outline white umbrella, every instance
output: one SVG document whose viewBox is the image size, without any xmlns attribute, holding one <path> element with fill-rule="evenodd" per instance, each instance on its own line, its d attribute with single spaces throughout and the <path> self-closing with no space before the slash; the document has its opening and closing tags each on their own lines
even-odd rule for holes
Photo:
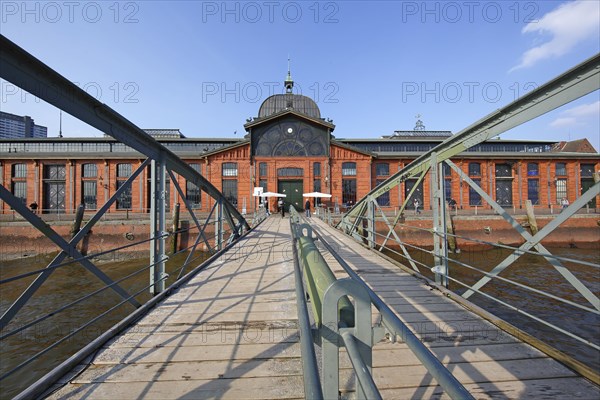
<svg viewBox="0 0 600 400">
<path fill-rule="evenodd" d="M 307 193 L 303 194 L 303 197 L 307 197 L 322 198 L 331 198 L 332 196 L 333 195 L 319 192 L 310 192 L 312 193 Z"/>
<path fill-rule="evenodd" d="M 287 195 L 278 193 L 272 192 L 264 192 L 259 196 L 262 197 L 287 197 L 285 196 Z"/>
</svg>

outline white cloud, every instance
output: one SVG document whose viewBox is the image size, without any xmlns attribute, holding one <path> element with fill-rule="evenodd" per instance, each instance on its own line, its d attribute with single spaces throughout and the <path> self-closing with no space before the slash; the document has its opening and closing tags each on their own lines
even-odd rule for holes
<svg viewBox="0 0 600 400">
<path fill-rule="evenodd" d="M 577 121 L 575 118 L 569 117 L 561 117 L 563 118 L 558 118 L 551 122 L 550 126 L 554 128 L 565 128 L 572 127 L 578 125 Z"/>
<path fill-rule="evenodd" d="M 564 111 L 564 114 L 569 116 L 576 117 L 598 116 L 600 113 L 600 100 L 596 101 L 596 102 L 588 104 L 584 104 Z"/>
<path fill-rule="evenodd" d="M 560 5 L 558 8 L 544 15 L 541 19 L 529 23 L 523 28 L 522 33 L 536 33 L 540 35 L 548 34 L 552 36 L 551 40 L 528 50 L 523 55 L 520 63 L 509 71 L 530 67 L 542 60 L 555 57 L 559 57 L 567 53 L 580 42 L 590 38 L 597 38 L 600 33 L 600 1 L 579 0 Z"/>
<path fill-rule="evenodd" d="M 581 121 L 588 117 L 593 117 L 600 118 L 600 100 L 592 103 L 580 105 L 563 111 L 560 117 L 551 122 L 550 126 L 554 128 L 566 128 L 584 125 L 584 121 Z"/>
</svg>

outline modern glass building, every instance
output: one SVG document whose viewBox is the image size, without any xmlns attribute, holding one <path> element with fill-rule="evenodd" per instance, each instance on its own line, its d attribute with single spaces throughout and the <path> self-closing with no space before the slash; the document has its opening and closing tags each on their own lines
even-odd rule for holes
<svg viewBox="0 0 600 400">
<path fill-rule="evenodd" d="M 27 116 L 20 116 L 0 111 L 0 139 L 13 139 L 36 138 L 47 138 L 47 127 L 36 125 L 31 117 Z"/>
</svg>

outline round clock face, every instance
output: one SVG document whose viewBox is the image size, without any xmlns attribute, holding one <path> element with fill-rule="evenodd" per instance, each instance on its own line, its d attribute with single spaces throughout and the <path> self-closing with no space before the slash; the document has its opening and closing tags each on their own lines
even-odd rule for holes
<svg viewBox="0 0 600 400">
<path fill-rule="evenodd" d="M 287 132 L 291 134 L 292 132 L 293 134 L 293 130 L 291 127 L 287 129 Z"/>
</svg>

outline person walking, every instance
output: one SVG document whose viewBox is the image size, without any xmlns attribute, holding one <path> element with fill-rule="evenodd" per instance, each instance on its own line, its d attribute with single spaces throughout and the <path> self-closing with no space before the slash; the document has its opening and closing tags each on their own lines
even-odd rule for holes
<svg viewBox="0 0 600 400">
<path fill-rule="evenodd" d="M 279 199 L 278 204 L 278 205 L 280 209 L 282 218 L 286 217 L 285 216 L 285 210 L 284 203 L 282 199 Z"/>
<path fill-rule="evenodd" d="M 416 214 L 420 214 L 421 212 L 419 209 L 420 203 L 419 199 L 415 198 L 413 202 L 413 204 L 415 208 L 415 212 Z"/>
<path fill-rule="evenodd" d="M 305 204 L 305 211 L 306 217 L 310 218 L 311 217 L 310 208 L 310 200 L 307 200 Z"/>
<path fill-rule="evenodd" d="M 561 201 L 561 205 L 563 210 L 567 208 L 570 204 L 568 199 L 565 196 Z"/>
</svg>

